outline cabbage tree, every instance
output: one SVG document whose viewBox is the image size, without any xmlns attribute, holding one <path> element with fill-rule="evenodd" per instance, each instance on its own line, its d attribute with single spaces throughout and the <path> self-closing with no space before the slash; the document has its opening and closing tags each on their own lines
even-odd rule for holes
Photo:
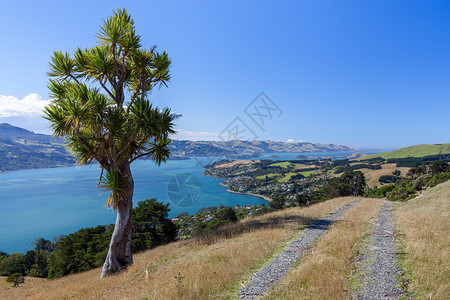
<svg viewBox="0 0 450 300">
<path fill-rule="evenodd" d="M 175 116 L 169 108 L 159 109 L 153 106 L 148 99 L 148 95 L 156 86 L 166 86 L 170 78 L 169 68 L 172 62 L 165 51 L 159 52 L 153 47 L 149 49 L 141 47 L 141 37 L 136 33 L 134 21 L 125 9 L 119 9 L 110 17 L 104 21 L 97 36 L 98 43 L 89 49 L 78 48 L 72 55 L 55 50 L 51 58 L 48 85 L 52 102 L 45 110 L 46 118 L 50 123 L 54 136 L 66 138 L 68 147 L 74 154 L 79 165 L 88 165 L 97 162 L 101 170 L 99 186 L 111 192 L 105 204 L 118 212 L 107 256 L 103 266 L 101 277 L 121 271 L 133 263 L 131 249 L 132 223 L 132 204 L 134 183 L 130 166 L 133 161 L 142 157 L 149 157 L 159 165 L 169 157 L 170 153 L 168 146 L 171 140 L 169 136 L 175 132 L 173 128 Z"/>
</svg>

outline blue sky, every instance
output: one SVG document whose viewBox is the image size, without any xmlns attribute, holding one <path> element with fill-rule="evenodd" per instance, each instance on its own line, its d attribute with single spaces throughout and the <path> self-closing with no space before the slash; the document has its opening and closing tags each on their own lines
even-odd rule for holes
<svg viewBox="0 0 450 300">
<path fill-rule="evenodd" d="M 159 50 L 166 50 L 173 60 L 172 73 L 173 78 L 168 88 L 154 90 L 151 100 L 160 107 L 167 106 L 184 115 L 177 121 L 178 137 L 185 139 L 217 139 L 237 117 L 260 139 L 283 141 L 289 140 L 341 144 L 365 148 L 393 149 L 416 144 L 450 142 L 449 120 L 450 104 L 450 1 L 341 1 L 69 1 L 3 1 L 0 12 L 2 41 L 0 60 L 0 122 L 7 122 L 38 132 L 45 132 L 47 123 L 38 115 L 49 98 L 46 86 L 49 57 L 54 50 L 72 51 L 78 47 L 92 47 L 96 41 L 95 36 L 101 23 L 114 9 L 125 7 L 133 17 L 145 47 L 157 46 Z M 260 128 L 245 112 L 246 107 L 259 103 L 253 101 L 263 91 L 279 109 Z"/>
</svg>

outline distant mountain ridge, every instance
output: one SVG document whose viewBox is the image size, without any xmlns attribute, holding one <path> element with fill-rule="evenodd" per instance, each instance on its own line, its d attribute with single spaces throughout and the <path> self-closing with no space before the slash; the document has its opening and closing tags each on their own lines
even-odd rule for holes
<svg viewBox="0 0 450 300">
<path fill-rule="evenodd" d="M 8 138 L 13 140 L 16 139 L 32 139 L 36 141 L 40 141 L 49 142 L 55 139 L 49 135 L 42 134 L 38 134 L 28 130 L 19 127 L 13 126 L 7 123 L 1 123 L 0 126 L 0 137 L 4 138 Z"/>
<path fill-rule="evenodd" d="M 297 152 L 331 152 L 335 151 L 352 152 L 359 152 L 360 150 L 354 147 L 339 145 L 302 142 L 296 143 L 277 142 L 264 140 L 262 141 L 242 141 L 238 140 L 228 141 L 200 141 L 196 142 L 192 141 L 182 141 L 174 140 L 171 144 L 171 151 L 173 155 L 180 156 L 215 156 L 244 157 L 248 156 L 249 157 L 264 153 Z"/>
<path fill-rule="evenodd" d="M 0 172 L 11 171 L 25 169 L 44 168 L 66 166 L 71 166 L 75 164 L 74 159 L 66 149 L 64 145 L 64 141 L 45 134 L 37 134 L 31 131 L 5 123 L 0 124 Z M 340 145 L 312 143 L 305 142 L 299 143 L 291 143 L 268 141 L 198 141 L 174 140 L 170 145 L 172 155 L 172 159 L 207 156 L 225 156 L 229 158 L 240 158 L 255 157 L 263 153 L 296 152 L 323 152 L 334 151 L 359 152 L 359 149 L 352 147 Z"/>
<path fill-rule="evenodd" d="M 74 165 L 75 161 L 65 148 L 62 140 L 56 139 L 49 135 L 35 133 L 3 122 L 0 126 L 0 172 L 11 171 L 25 169 L 45 168 L 50 167 L 69 166 Z"/>
</svg>

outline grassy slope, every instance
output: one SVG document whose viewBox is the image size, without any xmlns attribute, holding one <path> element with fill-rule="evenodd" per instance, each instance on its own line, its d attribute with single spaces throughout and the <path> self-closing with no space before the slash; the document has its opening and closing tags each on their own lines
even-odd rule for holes
<svg viewBox="0 0 450 300">
<path fill-rule="evenodd" d="M 409 278 L 409 289 L 417 299 L 450 299 L 450 272 L 449 268 L 450 264 L 450 236 L 449 232 L 450 228 L 450 180 L 427 191 L 425 195 L 409 201 L 398 208 L 395 212 L 395 217 L 397 221 L 397 226 L 403 235 L 400 243 L 403 247 L 402 251 L 404 254 L 403 264 Z"/>
<path fill-rule="evenodd" d="M 450 299 L 450 257 L 449 253 L 450 245 L 450 237 L 448 233 L 450 222 L 450 180 L 427 191 L 424 196 L 404 203 L 399 203 L 395 212 L 395 220 L 400 233 L 397 237 L 399 242 L 399 253 L 402 258 L 402 268 L 406 271 L 406 275 L 399 278 L 403 287 L 417 299 Z M 286 278 L 263 299 L 350 299 L 350 287 L 348 282 L 358 250 L 358 244 L 367 232 L 372 222 L 367 221 L 376 217 L 376 213 L 385 200 L 377 199 L 367 199 L 356 206 L 341 217 L 339 222 L 332 226 L 329 232 L 325 234 L 302 260 L 301 265 L 293 269 Z"/>
<path fill-rule="evenodd" d="M 136 255 L 134 265 L 120 274 L 99 280 L 100 268 L 51 281 L 37 280 L 13 289 L 0 288 L 0 299 L 215 299 L 234 298 L 242 283 L 249 279 L 255 270 L 280 251 L 295 236 L 315 219 L 333 211 L 356 198 L 338 198 L 304 208 L 294 208 L 244 220 L 220 229 L 212 235 L 162 246 Z M 404 257 L 403 264 L 410 279 L 409 289 L 420 299 L 448 299 L 450 295 L 449 273 L 450 257 L 449 213 L 450 209 L 450 182 L 446 182 L 426 192 L 425 196 L 400 204 L 395 212 L 395 220 L 401 233 L 403 249 L 399 251 Z M 359 240 L 364 236 L 372 218 L 383 201 L 368 199 L 348 211 L 316 245 L 304 259 L 301 268 L 295 268 L 286 279 L 269 297 L 282 297 L 298 299 L 299 292 L 307 298 L 329 299 L 348 295 L 348 287 L 345 279 L 351 269 Z M 185 277 L 179 280 L 173 278 L 179 274 Z"/>
<path fill-rule="evenodd" d="M 244 220 L 221 229 L 212 235 L 203 238 L 172 243 L 135 255 L 133 265 L 121 274 L 103 279 L 99 279 L 100 269 L 96 269 L 83 273 L 69 276 L 59 279 L 8 290 L 0 289 L 0 299 L 147 299 L 222 299 L 230 296 L 230 291 L 237 292 L 241 286 L 241 282 L 247 280 L 261 264 L 282 249 L 284 245 L 314 220 L 334 211 L 355 198 L 334 199 L 304 208 L 294 208 Z M 185 277 L 180 280 L 174 279 L 179 274 Z"/>
<path fill-rule="evenodd" d="M 373 188 L 374 186 L 378 186 L 383 185 L 379 182 L 379 178 L 384 175 L 392 175 L 394 171 L 398 170 L 401 172 L 401 176 L 405 177 L 408 172 L 410 168 L 408 167 L 396 167 L 396 166 L 395 162 L 391 164 L 385 164 L 381 165 L 382 169 L 375 170 L 369 169 L 363 169 L 359 170 L 362 171 L 366 179 L 366 182 L 369 187 Z"/>
<path fill-rule="evenodd" d="M 281 162 L 277 163 L 274 163 L 269 165 L 269 167 L 277 167 L 286 168 L 291 164 L 288 162 Z"/>
<path fill-rule="evenodd" d="M 395 158 L 416 157 L 422 157 L 431 155 L 446 154 L 450 154 L 450 142 L 445 144 L 427 144 L 412 146 L 404 148 L 390 152 L 384 152 L 376 154 L 369 155 L 356 159 L 358 160 L 371 159 L 369 158 L 381 157 L 387 159 Z"/>
</svg>

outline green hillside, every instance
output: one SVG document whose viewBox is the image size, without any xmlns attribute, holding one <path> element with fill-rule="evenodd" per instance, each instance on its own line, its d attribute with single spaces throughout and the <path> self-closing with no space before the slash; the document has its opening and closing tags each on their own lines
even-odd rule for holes
<svg viewBox="0 0 450 300">
<path fill-rule="evenodd" d="M 423 157 L 433 155 L 446 154 L 450 154 L 450 143 L 443 144 L 426 144 L 411 146 L 397 150 L 389 152 L 384 152 L 361 157 L 356 160 L 364 160 L 377 157 L 381 157 L 385 159 L 403 158 L 410 157 Z"/>
</svg>

